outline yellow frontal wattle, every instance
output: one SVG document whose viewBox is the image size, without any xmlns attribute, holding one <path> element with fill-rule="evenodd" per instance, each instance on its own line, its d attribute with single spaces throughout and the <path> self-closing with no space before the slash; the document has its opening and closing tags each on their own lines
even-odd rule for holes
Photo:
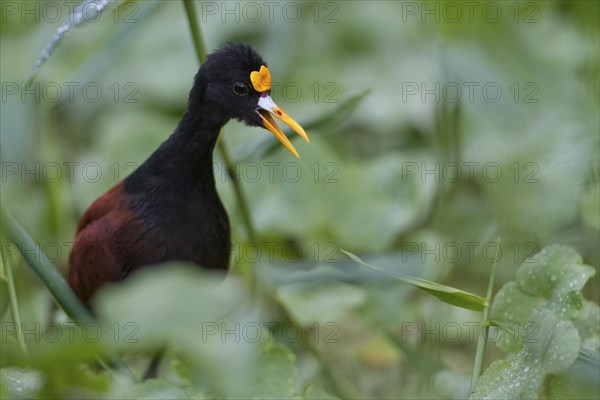
<svg viewBox="0 0 600 400">
<path fill-rule="evenodd" d="M 269 69 L 264 65 L 262 65 L 259 71 L 253 71 L 250 75 L 250 79 L 254 88 L 258 92 L 262 92 L 267 91 L 271 89 L 271 77 Z"/>
</svg>

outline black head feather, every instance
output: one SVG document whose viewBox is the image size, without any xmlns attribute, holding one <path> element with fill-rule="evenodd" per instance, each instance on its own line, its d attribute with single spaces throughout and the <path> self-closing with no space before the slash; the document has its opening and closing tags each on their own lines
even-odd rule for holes
<svg viewBox="0 0 600 400">
<path fill-rule="evenodd" d="M 194 85 L 190 93 L 189 106 L 195 113 L 207 114 L 205 119 L 216 120 L 220 123 L 224 123 L 230 119 L 235 118 L 251 126 L 262 126 L 260 117 L 256 113 L 257 103 L 261 94 L 254 89 L 250 79 L 251 72 L 260 70 L 261 66 L 268 66 L 261 56 L 248 45 L 229 43 L 210 54 L 195 76 Z"/>
<path fill-rule="evenodd" d="M 260 55 L 249 46 L 245 44 L 227 43 L 221 48 L 208 55 L 206 60 L 201 69 L 206 69 L 209 73 L 208 78 L 212 81 L 219 82 L 235 76 L 243 76 L 247 75 L 248 83 L 250 72 L 259 70 L 262 65 L 268 66 Z"/>
</svg>

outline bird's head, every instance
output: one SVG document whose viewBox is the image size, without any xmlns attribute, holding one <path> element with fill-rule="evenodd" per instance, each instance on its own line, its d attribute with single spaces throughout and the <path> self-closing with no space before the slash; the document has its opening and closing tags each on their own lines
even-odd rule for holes
<svg viewBox="0 0 600 400">
<path fill-rule="evenodd" d="M 243 122 L 250 126 L 262 126 L 268 130 L 293 154 L 298 158 L 298 153 L 274 120 L 273 116 L 285 123 L 308 142 L 309 140 L 303 128 L 282 109 L 275 104 L 270 94 L 272 84 L 270 72 L 265 62 L 250 46 L 242 44 L 228 44 L 209 55 L 196 76 L 195 89 L 201 91 L 195 97 L 193 88 L 191 101 L 199 101 L 225 121 L 234 118 Z"/>
</svg>

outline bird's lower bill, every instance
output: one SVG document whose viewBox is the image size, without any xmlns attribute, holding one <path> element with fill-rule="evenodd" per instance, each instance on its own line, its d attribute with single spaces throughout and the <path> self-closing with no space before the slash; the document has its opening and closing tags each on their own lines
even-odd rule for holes
<svg viewBox="0 0 600 400">
<path fill-rule="evenodd" d="M 273 118 L 273 114 L 277 118 L 285 123 L 309 143 L 310 143 L 307 135 L 301 125 L 292 118 L 282 109 L 275 105 L 275 104 L 269 95 L 265 95 L 259 99 L 258 105 L 260 107 L 256 110 L 261 117 L 263 124 L 293 155 L 299 158 L 299 155 L 290 141 L 277 124 Z"/>
</svg>

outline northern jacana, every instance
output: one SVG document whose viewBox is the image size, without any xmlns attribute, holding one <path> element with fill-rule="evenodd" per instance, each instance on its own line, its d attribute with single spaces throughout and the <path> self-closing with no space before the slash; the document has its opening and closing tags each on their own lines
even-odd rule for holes
<svg viewBox="0 0 600 400">
<path fill-rule="evenodd" d="M 129 176 L 95 201 L 82 217 L 78 226 L 76 240 L 71 252 L 68 283 L 87 306 L 94 293 L 104 284 L 121 280 L 141 267 L 173 260 L 187 261 L 208 269 L 228 269 L 230 253 L 230 228 L 227 214 L 216 191 L 213 169 L 212 155 L 221 127 L 231 119 L 237 119 L 248 125 L 265 127 L 291 152 L 298 158 L 298 153 L 274 120 L 274 116 L 288 125 L 308 142 L 308 138 L 302 127 L 274 103 L 270 95 L 271 77 L 266 63 L 250 46 L 241 44 L 229 44 L 209 55 L 197 73 L 189 97 L 187 109 L 175 130 L 146 161 Z"/>
</svg>

